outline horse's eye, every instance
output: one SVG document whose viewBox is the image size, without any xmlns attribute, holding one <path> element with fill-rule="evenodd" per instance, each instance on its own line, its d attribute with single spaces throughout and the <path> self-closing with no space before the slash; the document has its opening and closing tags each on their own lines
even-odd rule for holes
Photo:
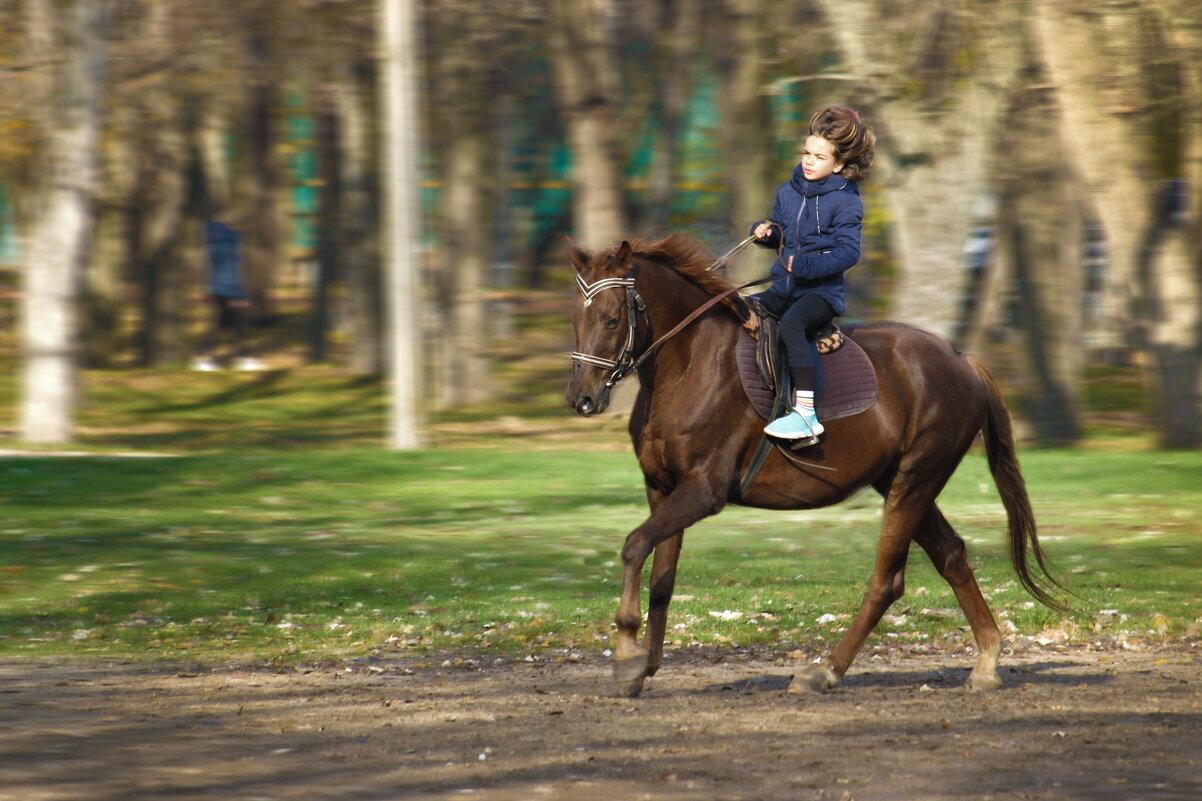
<svg viewBox="0 0 1202 801">
<path fill-rule="evenodd" d="M 606 328 L 613 329 L 617 327 L 620 321 L 618 317 L 612 317 L 607 319 L 605 323 Z"/>
</svg>

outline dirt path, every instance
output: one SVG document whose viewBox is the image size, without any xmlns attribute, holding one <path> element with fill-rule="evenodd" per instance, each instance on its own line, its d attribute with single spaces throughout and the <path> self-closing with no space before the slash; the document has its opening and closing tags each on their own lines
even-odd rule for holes
<svg viewBox="0 0 1202 801">
<path fill-rule="evenodd" d="M 962 690 L 969 663 L 963 654 L 903 654 L 857 663 L 843 685 L 823 696 L 801 698 L 783 693 L 800 661 L 778 654 L 672 654 L 639 700 L 607 698 L 608 663 L 590 656 L 559 661 L 480 663 L 465 656 L 368 663 L 284 674 L 243 670 L 150 672 L 126 666 L 80 666 L 0 662 L 0 797 L 3 801 L 185 799 L 801 799 L 873 801 L 880 799 L 1202 799 L 1202 651 L 1182 645 L 1135 653 L 1059 649 L 1005 657 L 1003 691 L 983 696 Z"/>
</svg>

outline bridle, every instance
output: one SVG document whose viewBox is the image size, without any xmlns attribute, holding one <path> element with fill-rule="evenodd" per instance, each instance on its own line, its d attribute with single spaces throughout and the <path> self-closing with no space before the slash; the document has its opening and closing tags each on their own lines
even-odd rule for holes
<svg viewBox="0 0 1202 801">
<path fill-rule="evenodd" d="M 591 284 L 586 283 L 578 273 L 575 279 L 588 307 L 598 293 L 611 288 L 625 289 L 628 328 L 626 340 L 614 360 L 579 352 L 572 352 L 571 357 L 574 362 L 613 371 L 605 384 L 608 390 L 618 382 L 635 371 L 643 358 L 634 356 L 634 344 L 636 336 L 637 322 L 636 313 L 640 313 L 649 322 L 645 303 L 635 288 L 635 279 L 630 271 L 624 278 L 605 278 Z"/>
<path fill-rule="evenodd" d="M 625 289 L 628 327 L 626 340 L 614 360 L 579 352 L 571 352 L 571 359 L 575 362 L 613 371 L 606 382 L 606 389 L 610 389 L 620 381 L 631 374 L 666 341 L 674 336 L 715 305 L 744 289 L 771 281 L 771 276 L 755 280 L 730 288 L 711 298 L 688 315 L 683 320 L 653 343 L 639 357 L 634 355 L 634 345 L 637 331 L 636 312 L 650 323 L 645 303 L 635 288 L 634 271 L 629 271 L 624 278 L 604 278 L 589 285 L 577 272 L 576 281 L 587 307 L 598 293 L 611 288 Z M 709 269 L 717 268 L 736 250 L 732 249 Z M 748 243 L 750 238 L 736 246 L 739 250 Z"/>
</svg>

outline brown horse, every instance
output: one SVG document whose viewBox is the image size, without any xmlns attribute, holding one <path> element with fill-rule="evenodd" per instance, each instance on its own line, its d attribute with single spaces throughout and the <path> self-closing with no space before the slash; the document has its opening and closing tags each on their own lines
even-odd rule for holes
<svg viewBox="0 0 1202 801">
<path fill-rule="evenodd" d="M 801 466 L 774 450 L 751 486 L 740 495 L 740 479 L 762 437 L 763 422 L 747 400 L 736 373 L 735 350 L 743 329 L 730 301 L 717 304 L 665 340 L 659 339 L 716 296 L 734 288 L 725 276 L 708 270 L 710 259 L 700 244 L 678 234 L 653 242 L 640 241 L 588 255 L 568 240 L 580 290 L 571 308 L 576 350 L 565 398 L 584 417 L 605 411 L 613 383 L 635 370 L 641 385 L 628 425 L 644 478 L 651 515 L 628 535 L 622 550 L 623 587 L 616 619 L 614 678 L 619 693 L 634 696 L 660 667 L 669 606 L 685 529 L 731 503 L 770 509 L 817 508 L 841 502 L 868 485 L 884 497 L 884 516 L 872 575 L 857 615 L 825 662 L 794 678 L 788 691 L 824 690 L 838 683 L 886 609 L 903 595 L 905 566 L 911 542 L 918 542 L 952 589 L 972 629 L 979 655 L 967 683 L 974 691 L 1001 687 L 997 666 L 1001 643 L 1000 632 L 967 562 L 965 546 L 936 506 L 936 498 L 979 433 L 983 432 L 988 462 L 1008 517 L 1011 560 L 1022 584 L 1035 598 L 1054 608 L 1064 608 L 1037 584 L 1027 563 L 1030 554 L 1041 569 L 1040 580 L 1059 586 L 1048 574 L 1014 447 L 1009 413 L 989 370 L 936 336 L 898 323 L 856 327 L 851 335 L 869 356 L 879 379 L 879 400 L 866 412 L 827 423 L 822 442 L 803 451 Z M 642 646 L 636 640 L 641 621 L 639 584 L 645 561 L 654 552 L 646 633 Z"/>
</svg>

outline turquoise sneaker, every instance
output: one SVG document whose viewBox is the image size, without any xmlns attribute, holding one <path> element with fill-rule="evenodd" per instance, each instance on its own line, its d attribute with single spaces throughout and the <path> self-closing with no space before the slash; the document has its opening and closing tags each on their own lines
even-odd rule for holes
<svg viewBox="0 0 1202 801">
<path fill-rule="evenodd" d="M 813 444 L 817 442 L 819 436 L 824 432 L 824 428 L 810 410 L 801 411 L 793 410 L 788 414 L 771 422 L 764 428 L 764 432 L 770 436 L 788 440 L 808 440 L 808 444 Z"/>
</svg>

